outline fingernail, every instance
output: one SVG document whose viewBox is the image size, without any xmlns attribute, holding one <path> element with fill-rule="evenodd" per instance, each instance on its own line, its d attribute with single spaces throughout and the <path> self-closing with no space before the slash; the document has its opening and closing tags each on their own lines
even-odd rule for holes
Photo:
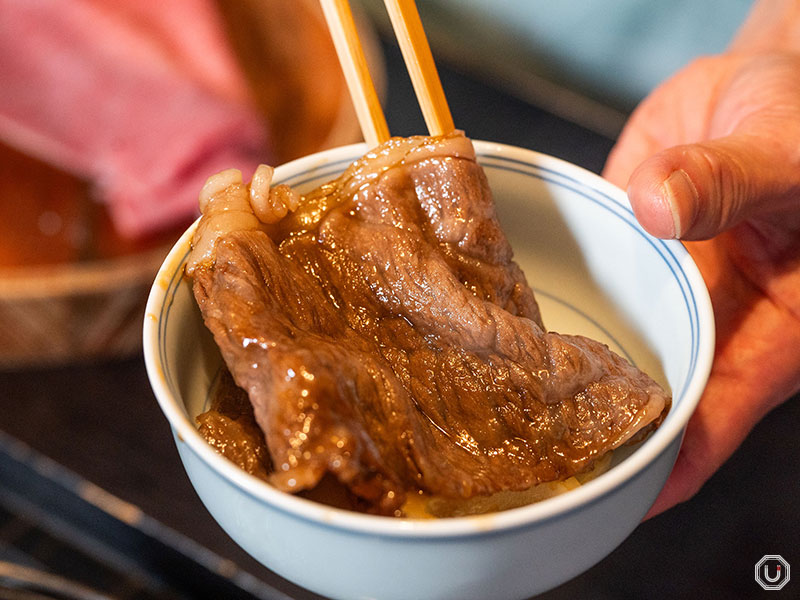
<svg viewBox="0 0 800 600">
<path fill-rule="evenodd" d="M 685 171 L 681 169 L 672 172 L 662 185 L 663 194 L 662 199 L 669 211 L 672 221 L 671 233 L 668 237 L 679 239 L 683 233 L 682 230 L 679 212 L 679 206 L 680 202 L 679 198 L 683 197 L 692 200 L 696 195 L 695 188 Z"/>
</svg>

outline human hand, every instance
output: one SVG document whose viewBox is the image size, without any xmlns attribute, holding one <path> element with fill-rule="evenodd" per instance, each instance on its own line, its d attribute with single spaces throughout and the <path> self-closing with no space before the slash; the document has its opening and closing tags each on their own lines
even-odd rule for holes
<svg viewBox="0 0 800 600">
<path fill-rule="evenodd" d="M 717 344 L 709 382 L 690 422 L 674 470 L 647 517 L 655 515 L 691 497 L 737 448 L 755 424 L 769 411 L 800 389 L 800 145 L 800 53 L 751 51 L 741 42 L 731 53 L 698 60 L 653 92 L 635 111 L 608 160 L 603 176 L 627 189 L 635 214 L 645 229 L 657 237 L 693 240 L 686 244 L 708 285 L 716 320 Z"/>
</svg>

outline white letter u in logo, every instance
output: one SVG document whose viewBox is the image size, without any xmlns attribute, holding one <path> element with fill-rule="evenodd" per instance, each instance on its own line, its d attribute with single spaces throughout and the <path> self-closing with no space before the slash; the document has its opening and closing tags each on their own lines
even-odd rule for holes
<svg viewBox="0 0 800 600">
<path fill-rule="evenodd" d="M 776 573 L 774 577 L 771 577 L 768 571 L 768 564 L 764 564 L 764 571 L 763 575 L 765 580 L 771 583 L 775 583 L 781 576 L 781 566 L 779 565 L 776 566 Z"/>
</svg>

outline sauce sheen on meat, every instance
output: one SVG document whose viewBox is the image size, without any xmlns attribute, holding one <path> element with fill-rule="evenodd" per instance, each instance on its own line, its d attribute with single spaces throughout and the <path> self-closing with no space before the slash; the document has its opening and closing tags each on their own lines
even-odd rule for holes
<svg viewBox="0 0 800 600">
<path fill-rule="evenodd" d="M 584 337 L 546 332 L 535 298 L 498 223 L 493 198 L 470 141 L 459 132 L 442 137 L 393 138 L 352 164 L 339 178 L 300 198 L 284 185 L 270 188 L 271 170 L 246 185 L 234 170 L 209 180 L 201 198 L 202 217 L 187 268 L 201 312 L 237 385 L 247 392 L 273 466 L 266 479 L 281 490 L 298 493 L 333 475 L 368 512 L 395 515 L 409 494 L 419 491 L 443 498 L 466 498 L 527 489 L 538 483 L 561 480 L 586 471 L 611 450 L 645 435 L 660 423 L 670 405 L 670 397 L 655 381 L 600 343 Z"/>
</svg>

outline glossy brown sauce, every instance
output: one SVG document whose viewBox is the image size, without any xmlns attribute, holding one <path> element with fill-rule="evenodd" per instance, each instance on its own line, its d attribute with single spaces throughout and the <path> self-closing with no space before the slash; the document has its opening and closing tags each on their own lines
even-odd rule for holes
<svg viewBox="0 0 800 600">
<path fill-rule="evenodd" d="M 196 418 L 199 432 L 214 449 L 246 472 L 264 481 L 268 481 L 273 468 L 263 433 L 256 423 L 252 406 L 245 391 L 238 387 L 227 369 L 222 367 L 217 382 L 212 391 L 209 409 Z M 332 507 L 355 511 L 362 511 L 366 508 L 334 476 L 327 474 L 313 489 L 301 491 L 298 495 Z"/>
</svg>

